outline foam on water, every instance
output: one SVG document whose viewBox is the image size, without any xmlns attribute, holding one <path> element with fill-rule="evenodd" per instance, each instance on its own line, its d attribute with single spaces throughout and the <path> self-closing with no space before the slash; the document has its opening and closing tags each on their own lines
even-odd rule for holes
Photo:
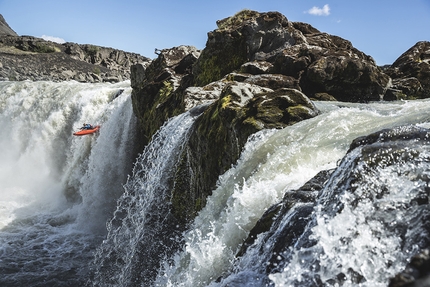
<svg viewBox="0 0 430 287">
<path fill-rule="evenodd" d="M 376 103 L 369 105 L 330 103 L 317 103 L 318 108 L 323 112 L 320 116 L 277 131 L 264 131 L 250 139 L 237 164 L 230 170 L 220 177 L 218 187 L 208 199 L 207 205 L 199 214 L 190 230 L 186 232 L 184 250 L 176 254 L 171 262 L 166 262 L 155 283 L 156 286 L 219 286 L 265 286 L 266 282 L 257 283 L 256 279 L 264 266 L 264 260 L 244 255 L 240 262 L 235 261 L 235 256 L 250 230 L 268 207 L 280 201 L 286 191 L 298 188 L 321 170 L 334 168 L 339 160 L 344 156 L 352 140 L 357 137 L 382 129 L 404 124 L 423 123 L 427 122 L 430 109 L 429 101 L 419 102 Z M 235 274 L 217 283 L 213 283 L 221 276 L 233 269 Z M 283 286 L 284 278 L 277 280 L 273 277 L 279 286 Z"/>
<path fill-rule="evenodd" d="M 82 84 L 75 82 L 21 82 L 0 82 L 0 195 L 0 286 L 41 284 L 64 286 L 65 282 L 83 282 L 93 250 L 106 232 L 105 222 L 114 209 L 116 200 L 122 192 L 122 186 L 131 167 L 132 141 L 135 120 L 132 113 L 129 82 L 114 84 Z M 75 138 L 72 133 L 80 128 L 83 123 L 102 124 L 99 134 Z M 114 100 L 114 95 L 121 89 L 125 90 L 123 94 Z"/>
</svg>

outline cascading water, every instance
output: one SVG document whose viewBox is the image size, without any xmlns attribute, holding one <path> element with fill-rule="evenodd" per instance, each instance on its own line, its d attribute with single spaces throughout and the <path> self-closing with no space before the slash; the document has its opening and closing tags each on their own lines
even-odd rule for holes
<svg viewBox="0 0 430 287">
<path fill-rule="evenodd" d="M 49 82 L 0 82 L 0 189 L 0 286 L 80 286 L 87 280 L 88 266 L 94 250 L 106 233 L 105 223 L 115 208 L 116 199 L 121 195 L 126 178 L 132 167 L 133 155 L 133 136 L 135 121 L 131 106 L 129 82 L 114 84 L 82 84 L 74 82 L 53 83 Z M 81 127 L 83 123 L 102 124 L 99 134 L 75 138 L 71 133 Z M 120 90 L 125 91 L 116 98 Z"/>
<path fill-rule="evenodd" d="M 185 241 L 183 249 L 173 256 L 171 261 L 166 261 L 155 282 L 155 286 L 312 286 L 316 282 L 306 281 L 296 282 L 305 271 L 306 260 L 314 260 L 304 253 L 293 257 L 298 261 L 293 261 L 278 273 L 268 279 L 264 273 L 268 259 L 274 254 L 269 243 L 257 240 L 254 247 L 249 249 L 238 261 L 234 258 L 251 229 L 267 208 L 279 202 L 287 191 L 298 188 L 320 171 L 336 167 L 337 163 L 345 154 L 350 144 L 354 138 L 385 128 L 408 124 L 428 124 L 430 105 L 428 101 L 413 102 L 361 104 L 343 104 L 317 103 L 318 108 L 323 112 L 320 116 L 277 131 L 264 131 L 250 138 L 236 166 L 220 177 L 218 187 L 209 198 L 206 207 L 200 212 L 193 225 L 184 235 Z M 336 276 L 338 271 L 338 262 L 353 257 L 356 265 L 364 265 L 368 259 L 366 248 L 362 250 L 358 247 L 327 255 L 333 258 L 326 260 L 326 276 Z M 348 217 L 315 226 L 314 238 L 324 245 L 324 239 L 334 244 L 333 234 L 327 231 L 336 228 L 352 231 L 367 227 L 347 221 Z M 396 266 L 378 275 L 366 273 L 368 286 L 387 286 L 388 278 L 405 266 L 406 262 L 403 258 Z M 396 250 L 387 239 L 387 251 L 384 256 L 391 260 L 400 258 L 396 255 Z M 363 220 L 355 219 L 354 221 L 366 224 Z M 295 217 L 291 213 L 285 220 Z M 220 278 L 230 272 L 231 275 Z"/>
<path fill-rule="evenodd" d="M 311 286 L 315 284 L 338 285 L 386 286 L 388 278 L 405 267 L 408 255 L 419 248 L 412 241 L 400 244 L 396 228 L 418 219 L 417 215 L 401 208 L 412 190 L 423 188 L 429 169 L 425 160 L 418 158 L 412 166 L 396 165 L 386 169 L 377 169 L 372 173 L 361 173 L 360 189 L 355 186 L 355 195 L 348 191 L 349 185 L 336 184 L 343 178 L 354 176 L 354 169 L 349 168 L 360 147 L 341 162 L 353 139 L 386 128 L 409 124 L 429 127 L 430 102 L 426 100 L 390 103 L 355 104 L 339 103 L 316 103 L 322 115 L 280 130 L 266 130 L 251 136 L 238 162 L 222 176 L 207 203 L 184 234 L 175 231 L 175 220 L 169 212 L 169 189 L 174 183 L 173 174 L 178 154 L 193 124 L 193 115 L 185 114 L 172 119 L 163 126 L 136 162 L 132 172 L 134 118 L 132 112 L 129 83 L 109 84 L 93 84 L 37 82 L 0 82 L 0 244 L 0 286 L 168 286 Z M 274 251 L 271 243 L 281 239 L 283 233 L 275 230 L 261 234 L 239 259 L 236 255 L 256 222 L 269 207 L 280 202 L 285 194 L 300 187 L 320 171 L 334 168 L 340 163 L 341 168 L 336 170 L 314 204 L 301 203 L 291 208 L 277 225 L 285 228 L 305 210 L 310 220 L 295 244 L 279 255 L 279 264 L 268 277 L 265 272 Z M 369 197 L 353 206 L 347 205 L 352 197 L 362 194 L 369 188 L 385 188 L 390 187 L 392 191 L 374 201 Z M 71 134 L 85 122 L 103 125 L 100 134 L 75 138 Z M 328 212 L 333 205 L 343 207 L 342 213 Z M 422 230 L 408 229 L 408 233 L 422 236 Z M 114 99 L 120 88 L 126 91 Z M 428 150 L 421 151 L 421 155 L 429 157 Z M 393 209 L 399 213 L 384 213 Z M 373 268 L 378 264 L 386 268 Z"/>
<path fill-rule="evenodd" d="M 176 165 L 177 157 L 187 139 L 191 126 L 195 118 L 192 110 L 168 121 L 154 136 L 151 142 L 145 149 L 143 153 L 136 162 L 133 173 L 125 186 L 125 192 L 118 201 L 118 206 L 113 218 L 108 224 L 108 236 L 96 253 L 94 277 L 91 283 L 96 286 L 143 286 L 148 285 L 157 269 L 160 261 L 169 255 L 180 240 L 175 236 L 173 220 L 168 209 L 170 198 L 169 190 L 172 186 L 172 175 Z"/>
</svg>

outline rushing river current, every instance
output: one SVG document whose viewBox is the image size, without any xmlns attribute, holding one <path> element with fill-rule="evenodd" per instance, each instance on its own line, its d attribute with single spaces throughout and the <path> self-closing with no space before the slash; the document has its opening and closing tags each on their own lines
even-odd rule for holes
<svg viewBox="0 0 430 287">
<path fill-rule="evenodd" d="M 169 120 L 156 135 L 150 145 L 136 158 L 134 133 L 136 120 L 132 110 L 130 83 L 96 84 L 37 82 L 0 82 L 0 286 L 279 286 L 315 286 L 301 278 L 312 277 L 312 265 L 315 261 L 309 254 L 319 254 L 319 264 L 324 266 L 323 274 L 329 278 L 337 273 L 340 265 L 361 270 L 365 277 L 362 286 L 387 286 L 388 279 L 406 267 L 408 258 L 399 253 L 399 238 L 383 230 L 381 223 L 364 220 L 362 215 L 370 211 L 365 204 L 354 210 L 346 208 L 341 215 L 328 218 L 321 207 L 315 211 L 314 223 L 308 232 L 316 243 L 312 248 L 290 250 L 287 265 L 263 280 L 260 274 L 271 248 L 259 240 L 239 261 L 234 258 L 256 222 L 269 207 L 281 201 L 285 193 L 298 188 L 321 171 L 338 167 L 353 139 L 382 129 L 405 125 L 430 126 L 430 101 L 424 100 L 365 104 L 351 104 L 332 102 L 316 102 L 321 115 L 280 130 L 266 130 L 251 136 L 236 164 L 221 176 L 206 205 L 185 233 L 175 238 L 158 241 L 163 235 L 164 213 L 154 214 L 154 207 L 164 204 L 158 195 L 168 192 L 166 184 L 176 163 L 176 157 L 196 117 L 185 114 Z M 401 201 L 412 182 L 382 170 L 378 177 L 398 188 L 395 198 Z M 98 134 L 80 137 L 71 135 L 84 123 L 101 124 Z M 354 238 L 353 243 L 341 250 L 336 245 L 341 238 L 358 230 L 369 230 Z M 383 264 L 378 257 L 392 262 L 387 268 L 375 268 Z M 168 252 L 169 244 L 181 246 Z M 380 232 L 377 242 L 373 230 Z M 399 217 L 408 218 L 408 214 L 399 213 Z M 343 286 L 354 286 L 346 280 Z M 150 264 L 152 272 L 145 271 Z"/>
</svg>

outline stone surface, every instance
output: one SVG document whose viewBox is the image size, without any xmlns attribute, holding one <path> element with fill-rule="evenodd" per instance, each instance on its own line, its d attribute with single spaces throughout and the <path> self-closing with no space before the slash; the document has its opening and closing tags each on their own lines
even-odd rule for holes
<svg viewBox="0 0 430 287">
<path fill-rule="evenodd" d="M 339 37 L 320 32 L 308 24 L 290 22 L 281 14 L 276 12 L 260 13 L 254 11 L 244 10 L 231 17 L 218 22 L 218 28 L 208 34 L 208 39 L 205 47 L 193 70 L 195 85 L 200 86 L 210 82 L 219 80 L 229 73 L 236 72 L 248 73 L 253 75 L 270 74 L 280 74 L 294 78 L 299 85 L 301 90 L 309 97 L 316 98 L 316 94 L 324 93 L 340 101 L 364 102 L 381 100 L 389 85 L 391 79 L 375 63 L 373 59 L 353 47 L 350 42 Z"/>
<path fill-rule="evenodd" d="M 224 173 L 239 157 L 243 147 L 251 134 L 266 128 L 281 128 L 318 115 L 318 111 L 310 100 L 300 91 L 293 89 L 281 89 L 276 91 L 255 85 L 240 82 L 230 81 L 224 87 L 218 99 L 210 105 L 196 121 L 189 140 L 186 144 L 185 149 L 180 158 L 180 163 L 175 178 L 175 184 L 172 194 L 172 208 L 176 218 L 179 218 L 184 227 L 193 218 L 201 208 L 205 206 L 207 196 L 211 194 L 219 175 Z"/>
<path fill-rule="evenodd" d="M 150 59 L 134 53 L 130 53 L 115 49 L 91 45 L 81 45 L 73 43 L 68 43 L 60 44 L 29 36 L 15 36 L 7 35 L 5 36 L 0 36 L 0 61 L 4 67 L 0 70 L 0 79 L 5 80 L 14 80 L 18 81 L 25 80 L 37 80 L 60 81 L 75 80 L 81 82 L 116 82 L 130 79 L 131 75 L 130 67 L 134 64 L 148 65 Z"/>
<path fill-rule="evenodd" d="M 2 36 L 9 35 L 14 36 L 18 36 L 16 32 L 7 24 L 3 16 L 0 13 L 0 37 Z"/>
<path fill-rule="evenodd" d="M 148 143 L 152 136 L 162 125 L 169 118 L 184 112 L 186 104 L 184 98 L 185 90 L 189 87 L 190 81 L 189 76 L 191 67 L 198 57 L 200 53 L 195 47 L 189 46 L 180 46 L 168 49 L 158 51 L 158 57 L 149 64 L 146 68 L 140 64 L 135 65 L 130 68 L 133 71 L 132 80 L 133 93 L 132 91 L 133 110 L 138 119 L 138 130 L 140 137 L 140 143 L 142 148 Z"/>
<path fill-rule="evenodd" d="M 392 85 L 394 90 L 398 91 L 398 95 L 395 99 L 407 98 L 411 99 L 418 98 L 426 98 L 430 97 L 430 42 L 426 41 L 422 41 L 417 43 L 400 56 L 391 66 L 386 69 L 386 73 L 393 79 Z"/>
</svg>

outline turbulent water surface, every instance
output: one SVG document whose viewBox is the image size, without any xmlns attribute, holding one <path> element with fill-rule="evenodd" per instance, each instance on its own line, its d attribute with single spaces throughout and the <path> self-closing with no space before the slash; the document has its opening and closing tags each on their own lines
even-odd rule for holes
<svg viewBox="0 0 430 287">
<path fill-rule="evenodd" d="M 407 262 L 406 252 L 399 253 L 399 237 L 386 228 L 387 224 L 376 212 L 374 221 L 363 215 L 371 213 L 373 204 L 367 200 L 353 207 L 346 204 L 354 195 L 346 191 L 346 187 L 331 182 L 322 193 L 305 236 L 285 256 L 284 266 L 267 278 L 262 274 L 271 251 L 270 240 L 263 242 L 261 235 L 240 260 L 234 258 L 250 230 L 267 209 L 281 200 L 286 192 L 298 188 L 320 171 L 341 166 L 338 176 L 348 171 L 349 161 L 341 161 L 354 138 L 379 130 L 407 124 L 429 126 L 430 102 L 426 100 L 403 102 L 362 104 L 316 103 L 322 115 L 280 130 L 267 130 L 251 136 L 238 162 L 220 178 L 205 207 L 184 234 L 174 234 L 164 231 L 169 227 L 167 209 L 157 209 L 170 199 L 168 191 L 177 156 L 195 118 L 187 114 L 171 119 L 157 134 L 153 141 L 132 166 L 134 118 L 132 113 L 129 83 L 109 84 L 94 84 L 35 82 L 1 82 L 0 87 L 0 209 L 0 286 L 181 286 L 313 286 L 315 276 L 330 286 L 330 279 L 340 273 L 345 274 L 344 286 L 354 285 L 353 275 L 348 275 L 348 269 L 360 270 L 362 286 L 386 286 L 389 278 L 404 268 Z M 375 176 L 388 186 L 396 187 L 390 197 L 379 201 L 386 206 L 400 206 L 416 183 L 409 177 L 400 177 L 402 170 L 411 167 L 397 166 L 395 171 L 378 169 L 376 173 L 363 175 L 363 190 L 370 186 L 375 187 Z M 102 125 L 100 132 L 94 136 L 75 137 L 71 134 L 86 122 Z M 343 194 L 335 199 L 346 206 L 338 215 L 327 213 L 327 202 L 334 204 L 334 193 L 344 189 Z M 395 220 L 408 225 L 413 215 L 402 211 Z M 282 220 L 284 225 L 295 215 L 293 210 Z M 427 172 L 429 167 L 416 165 L 416 172 Z M 412 244 L 407 251 L 412 254 L 418 248 Z M 349 237 L 347 246 L 338 244 Z M 313 246 L 302 247 L 311 239 Z M 119 89 L 125 90 L 116 98 Z"/>
<path fill-rule="evenodd" d="M 135 119 L 132 113 L 129 83 L 111 84 L 79 84 L 75 82 L 54 83 L 48 82 L 0 82 L 0 89 L 0 179 L 0 286 L 82 286 L 88 275 L 88 264 L 92 259 L 94 249 L 101 241 L 106 232 L 105 223 L 115 208 L 115 202 L 122 192 L 122 186 L 132 166 L 131 156 L 133 151 L 132 143 Z M 102 128 L 98 134 L 81 137 L 72 136 L 73 132 L 79 129 L 83 123 L 101 124 Z M 119 90 L 125 91 L 115 98 Z"/>
</svg>

